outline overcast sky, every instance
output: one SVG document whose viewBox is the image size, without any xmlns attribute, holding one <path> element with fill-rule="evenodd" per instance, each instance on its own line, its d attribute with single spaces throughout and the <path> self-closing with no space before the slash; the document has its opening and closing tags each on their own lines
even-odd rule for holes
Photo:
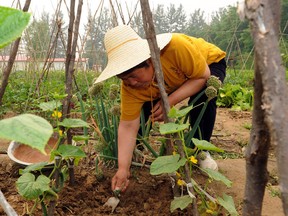
<svg viewBox="0 0 288 216">
<path fill-rule="evenodd" d="M 217 11 L 221 8 L 229 6 L 227 5 L 237 6 L 237 2 L 241 0 L 179 0 L 149 0 L 150 7 L 151 9 L 155 8 L 159 4 L 163 5 L 168 8 L 170 4 L 174 4 L 176 8 L 181 4 L 183 5 L 184 9 L 188 15 L 192 13 L 199 8 L 205 12 L 206 20 L 208 22 L 210 22 L 210 18 L 213 12 Z M 55 13 L 59 0 L 31 0 L 31 3 L 29 11 L 37 18 L 44 12 L 42 11 L 48 12 L 51 14 Z M 90 8 L 92 15 L 96 12 L 101 0 L 83 0 L 83 4 L 81 21 L 80 26 L 80 32 L 84 26 L 87 22 L 88 8 Z M 121 6 L 123 10 L 123 14 L 127 16 L 127 7 L 131 14 L 138 0 L 118 0 L 118 2 Z M 2 6 L 17 7 L 17 2 L 20 2 L 22 9 L 25 3 L 25 0 L 0 0 L 0 5 Z M 68 24 L 68 16 L 67 9 L 64 3 L 65 1 L 63 0 L 61 10 L 64 15 L 64 19 L 66 19 Z M 105 7 L 109 8 L 109 0 L 103 0 Z M 70 0 L 66 0 L 69 8 Z M 140 1 L 137 8 L 140 10 Z M 117 0 L 112 0 L 113 3 Z M 126 21 L 128 21 L 128 17 Z"/>
<path fill-rule="evenodd" d="M 151 8 L 155 7 L 159 4 L 162 4 L 168 7 L 170 4 L 174 4 L 177 8 L 181 3 L 188 14 L 192 13 L 195 10 L 200 8 L 202 10 L 208 15 L 222 7 L 227 7 L 225 6 L 232 5 L 236 7 L 238 0 L 197 0 L 199 1 L 191 0 L 150 0 L 149 3 Z M 36 17 L 39 13 L 41 14 L 43 10 L 47 11 L 54 12 L 58 2 L 58 0 L 31 0 L 30 10 Z M 83 11 L 87 11 L 87 7 L 90 7 L 92 11 L 96 11 L 97 7 L 102 0 L 84 0 Z M 26 0 L 0 0 L 0 5 L 5 6 L 11 6 L 15 7 L 16 3 L 20 1 L 22 8 Z M 119 2 L 124 10 L 127 4 L 129 10 L 133 10 L 132 9 L 138 0 L 118 0 L 118 4 Z M 109 0 L 104 0 L 104 4 L 107 5 L 109 4 Z M 66 0 L 67 4 L 69 4 L 70 0 Z M 112 0 L 113 3 L 116 0 Z M 141 7 L 138 5 L 139 9 Z"/>
</svg>

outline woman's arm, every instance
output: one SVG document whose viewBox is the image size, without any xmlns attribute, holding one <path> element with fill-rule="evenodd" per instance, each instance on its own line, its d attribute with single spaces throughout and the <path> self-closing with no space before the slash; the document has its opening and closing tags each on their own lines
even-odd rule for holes
<svg viewBox="0 0 288 216">
<path fill-rule="evenodd" d="M 189 79 L 185 82 L 176 90 L 168 96 L 168 100 L 171 107 L 172 106 L 197 93 L 205 86 L 207 80 L 210 76 L 210 70 L 207 64 L 206 63 L 206 68 L 203 74 L 200 78 L 194 79 Z M 164 117 L 163 116 L 163 109 L 160 100 L 153 108 L 152 112 L 155 121 L 163 121 Z"/>
<path fill-rule="evenodd" d="M 139 124 L 140 119 L 139 117 L 134 120 L 130 121 L 120 121 L 118 129 L 118 170 L 112 179 L 112 190 L 121 189 L 119 190 L 125 191 L 129 183 L 128 177 L 129 179 L 130 172 L 129 172 L 132 159 L 133 153 L 136 143 L 137 134 L 139 129 Z"/>
</svg>

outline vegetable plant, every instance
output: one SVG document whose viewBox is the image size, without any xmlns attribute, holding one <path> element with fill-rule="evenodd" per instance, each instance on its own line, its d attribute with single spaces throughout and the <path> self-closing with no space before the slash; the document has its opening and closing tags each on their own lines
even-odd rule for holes
<svg viewBox="0 0 288 216">
<path fill-rule="evenodd" d="M 214 213 L 220 210 L 219 206 L 224 207 L 229 213 L 233 215 L 237 215 L 237 214 L 233 200 L 230 196 L 225 195 L 221 197 L 214 198 L 198 184 L 191 175 L 191 183 L 185 182 L 183 177 L 184 173 L 183 166 L 188 162 L 190 169 L 191 173 L 197 169 L 199 169 L 203 172 L 206 173 L 210 180 L 215 180 L 224 183 L 227 187 L 231 187 L 232 182 L 219 172 L 208 168 L 204 169 L 200 168 L 198 164 L 198 160 L 200 160 L 202 156 L 202 151 L 206 151 L 206 150 L 218 152 L 223 152 L 223 150 L 204 140 L 192 139 L 192 140 L 196 147 L 193 150 L 185 145 L 184 132 L 189 126 L 189 124 L 173 123 L 160 124 L 160 134 L 172 134 L 177 133 L 182 143 L 183 147 L 185 151 L 185 158 L 181 158 L 176 149 L 173 155 L 164 156 L 160 156 L 154 160 L 150 167 L 150 171 L 151 175 L 170 174 L 174 173 L 177 177 L 177 184 L 188 191 L 188 186 L 192 186 L 200 198 L 204 207 L 205 211 L 209 210 Z M 183 195 L 174 199 L 171 203 L 170 211 L 172 212 L 178 208 L 183 209 L 187 207 L 197 196 L 194 194 L 188 193 L 188 195 Z M 189 111 L 190 107 L 186 108 L 186 110 L 180 110 L 180 111 L 173 107 L 169 113 L 169 117 L 175 117 L 179 118 L 185 116 Z M 211 203 L 218 208 L 216 210 L 209 207 Z"/>
<path fill-rule="evenodd" d="M 221 107 L 230 107 L 234 110 L 250 110 L 252 109 L 253 101 L 253 91 L 248 89 L 248 88 L 241 87 L 239 84 L 235 85 L 230 84 L 226 84 L 221 88 L 219 90 L 219 96 L 217 101 L 217 105 Z"/>
<path fill-rule="evenodd" d="M 185 188 L 189 195 L 184 195 L 182 190 L 182 196 L 174 198 L 170 208 L 171 212 L 178 208 L 183 209 L 193 202 L 196 196 L 200 198 L 202 203 L 199 209 L 201 213 L 207 212 L 215 214 L 220 210 L 220 206 L 224 207 L 231 215 L 238 215 L 232 198 L 224 194 L 224 196 L 215 198 L 213 197 L 195 181 L 192 174 L 195 169 L 199 169 L 207 175 L 209 179 L 223 182 L 227 187 L 231 187 L 232 182 L 219 172 L 215 170 L 200 167 L 198 161 L 204 160 L 207 157 L 205 151 L 210 151 L 223 152 L 223 150 L 204 140 L 200 140 L 193 138 L 195 132 L 198 127 L 200 121 L 209 101 L 217 96 L 217 92 L 221 85 L 220 79 L 212 75 L 207 82 L 207 87 L 204 92 L 201 92 L 200 95 L 205 93 L 208 99 L 203 105 L 202 110 L 190 132 L 185 136 L 186 132 L 190 126 L 188 122 L 186 124 L 187 118 L 183 119 L 193 108 L 194 101 L 186 108 L 179 110 L 174 107 L 172 107 L 167 116 L 176 120 L 175 121 L 163 124 L 160 125 L 160 134 L 171 134 L 174 143 L 178 142 L 177 146 L 174 146 L 175 150 L 173 155 L 164 156 L 160 156 L 151 164 L 150 173 L 153 175 L 157 175 L 166 173 L 177 177 L 172 179 L 183 189 Z M 195 147 L 191 148 L 189 144 L 192 141 Z M 187 173 L 187 164 L 190 170 Z M 185 182 L 188 178 L 190 182 Z M 191 176 L 186 177 L 191 174 Z"/>
<path fill-rule="evenodd" d="M 29 200 L 33 200 L 34 204 L 30 212 L 31 213 L 34 211 L 36 206 L 40 203 L 43 211 L 43 215 L 48 215 L 47 206 L 49 201 L 55 202 L 58 198 L 57 193 L 59 192 L 63 185 L 66 173 L 68 168 L 67 164 L 73 159 L 74 163 L 78 163 L 81 158 L 85 157 L 85 154 L 81 147 L 74 145 L 66 145 L 62 144 L 66 137 L 66 131 L 72 128 L 86 128 L 90 125 L 81 119 L 75 119 L 67 118 L 60 121 L 61 115 L 62 115 L 58 108 L 62 105 L 59 100 L 66 95 L 58 95 L 55 100 L 48 102 L 42 103 L 38 106 L 45 111 L 51 113 L 52 117 L 55 121 L 54 123 L 55 127 L 52 126 L 52 124 L 42 117 L 31 114 L 24 114 L 0 121 L 0 127 L 2 128 L 0 132 L 0 137 L 9 140 L 13 140 L 27 145 L 38 150 L 44 154 L 46 154 L 45 147 L 53 132 L 58 133 L 58 141 L 55 150 L 52 150 L 50 154 L 50 161 L 54 161 L 52 169 L 52 170 L 47 177 L 42 170 L 47 168 L 48 162 L 43 162 L 30 165 L 20 171 L 21 176 L 19 178 L 16 183 L 17 188 L 20 195 Z M 77 136 L 75 140 L 87 140 L 87 137 L 81 137 Z M 59 181 L 54 181 L 56 172 L 59 177 Z"/>
</svg>

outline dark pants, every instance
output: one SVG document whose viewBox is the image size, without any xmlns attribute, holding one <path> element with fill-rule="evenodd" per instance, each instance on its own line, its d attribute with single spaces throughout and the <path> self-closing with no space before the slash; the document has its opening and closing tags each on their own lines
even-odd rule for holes
<svg viewBox="0 0 288 216">
<path fill-rule="evenodd" d="M 216 102 L 217 98 L 213 98 L 215 99 L 210 100 L 208 104 L 204 114 L 200 122 L 199 127 L 201 132 L 200 136 L 198 129 L 193 137 L 198 139 L 202 138 L 204 140 L 210 141 L 212 134 L 215 122 L 216 116 L 216 108 L 217 110 Z M 226 63 L 225 59 L 223 59 L 217 63 L 213 63 L 209 65 L 210 71 L 211 71 L 211 75 L 213 75 L 217 77 L 223 82 L 226 75 Z M 207 97 L 204 93 L 194 104 L 194 108 L 190 111 L 189 116 L 189 121 L 192 128 L 194 124 L 202 109 L 203 105 L 196 107 L 197 105 L 206 101 Z M 151 114 L 151 102 L 149 101 L 150 102 L 145 102 L 142 108 L 144 112 L 146 122 Z M 193 96 L 191 96 L 188 103 L 189 103 L 201 92 L 206 88 L 206 86 L 196 94 Z M 160 100 L 154 100 L 153 104 L 158 103 L 156 102 Z"/>
</svg>

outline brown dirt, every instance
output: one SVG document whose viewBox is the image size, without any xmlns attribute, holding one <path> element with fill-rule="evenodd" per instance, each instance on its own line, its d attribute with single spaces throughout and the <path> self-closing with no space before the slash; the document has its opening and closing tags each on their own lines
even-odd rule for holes
<svg viewBox="0 0 288 216">
<path fill-rule="evenodd" d="M 229 157 L 225 158 L 214 155 L 217 160 L 220 172 L 230 179 L 233 183 L 232 187 L 228 188 L 224 185 L 216 182 L 209 185 L 209 189 L 212 194 L 221 195 L 225 193 L 233 197 L 235 203 L 240 216 L 241 212 L 245 183 L 245 160 L 243 157 L 243 152 L 249 140 L 249 130 L 244 127 L 251 125 L 251 112 L 236 112 L 226 109 L 218 109 L 217 118 L 212 140 L 212 143 L 224 149 Z M 76 186 L 69 186 L 67 183 L 59 195 L 55 215 L 72 216 L 87 215 L 91 216 L 104 215 L 111 215 L 111 209 L 103 206 L 112 194 L 110 187 L 110 180 L 116 170 L 107 166 L 103 168 L 104 176 L 102 180 L 97 179 L 95 173 L 95 153 L 89 151 L 87 158 L 82 161 L 80 165 L 75 168 Z M 191 208 L 171 214 L 169 210 L 171 201 L 173 198 L 169 179 L 165 176 L 158 177 L 150 175 L 147 168 L 132 167 L 132 175 L 129 188 L 125 193 L 121 195 L 121 200 L 119 205 L 114 212 L 115 215 L 191 215 Z M 19 166 L 11 161 L 5 153 L 8 145 L 8 141 L 0 140 L 0 173 L 0 188 L 7 200 L 19 215 L 25 215 L 27 203 L 31 208 L 31 203 L 24 200 L 18 194 L 15 188 L 15 182 L 19 176 L 18 173 Z M 284 215 L 280 198 L 271 196 L 271 193 L 277 191 L 277 181 L 276 162 L 272 151 L 269 160 L 268 168 L 271 178 L 270 183 L 265 192 L 262 215 L 267 215 L 280 216 Z M 207 178 L 199 173 L 195 173 L 196 179 L 201 182 L 205 182 Z M 38 206 L 34 215 L 41 215 L 41 211 Z M 0 216 L 5 214 L 0 205 Z M 230 159 L 233 155 L 236 159 Z"/>
</svg>

